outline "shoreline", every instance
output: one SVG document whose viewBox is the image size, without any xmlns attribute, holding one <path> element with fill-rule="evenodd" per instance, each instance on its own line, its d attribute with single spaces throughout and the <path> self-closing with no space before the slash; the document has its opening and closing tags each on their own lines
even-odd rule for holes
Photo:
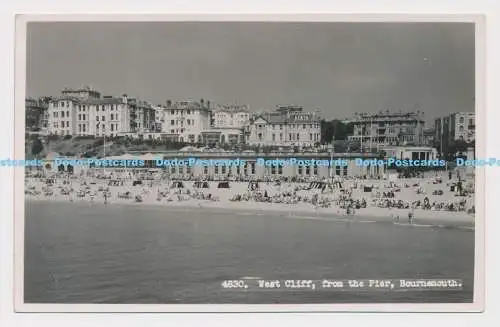
<svg viewBox="0 0 500 327">
<path fill-rule="evenodd" d="M 346 220 L 356 220 L 357 217 L 369 218 L 375 220 L 369 222 L 393 222 L 391 215 L 399 215 L 400 219 L 399 224 L 407 224 L 409 209 L 403 209 L 371 207 L 358 209 L 354 215 L 350 216 L 345 215 L 342 209 L 336 207 L 324 208 L 315 208 L 309 205 L 298 204 L 290 205 L 273 203 L 251 202 L 235 202 L 225 201 L 213 202 L 204 200 L 174 201 L 170 202 L 164 201 L 153 201 L 135 202 L 123 199 L 112 199 L 106 205 L 101 197 L 92 202 L 87 199 L 80 199 L 76 198 L 71 201 L 68 199 L 63 199 L 59 197 L 53 198 L 47 198 L 27 195 L 25 198 L 25 203 L 30 201 L 37 202 L 82 203 L 86 203 L 90 205 L 128 206 L 145 207 L 162 207 L 166 209 L 179 208 L 186 209 L 219 210 L 251 211 L 262 215 L 263 212 L 283 213 L 290 213 L 302 215 L 316 215 L 317 220 L 328 220 L 329 217 Z M 439 227 L 462 225 L 473 228 L 475 219 L 473 215 L 468 214 L 464 212 L 434 211 L 419 209 L 413 209 L 417 226 L 420 222 L 430 224 Z M 314 216 L 305 218 L 315 219 Z"/>
</svg>

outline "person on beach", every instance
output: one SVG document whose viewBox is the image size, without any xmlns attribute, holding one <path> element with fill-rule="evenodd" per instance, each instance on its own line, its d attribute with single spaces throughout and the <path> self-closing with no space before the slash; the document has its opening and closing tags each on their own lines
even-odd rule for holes
<svg viewBox="0 0 500 327">
<path fill-rule="evenodd" d="M 410 225 L 414 224 L 414 212 L 412 211 L 413 212 L 409 212 L 408 215 L 409 223 Z"/>
</svg>

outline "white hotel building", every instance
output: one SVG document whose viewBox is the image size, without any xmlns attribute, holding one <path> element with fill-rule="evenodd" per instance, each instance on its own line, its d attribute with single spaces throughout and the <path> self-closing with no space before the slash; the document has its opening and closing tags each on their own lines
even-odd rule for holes
<svg viewBox="0 0 500 327">
<path fill-rule="evenodd" d="M 250 113 L 247 105 L 216 105 L 212 111 L 211 128 L 207 130 L 203 131 L 203 143 L 207 144 L 226 143 L 233 144 L 244 143 L 245 141 L 244 132 L 250 121 Z"/>
<path fill-rule="evenodd" d="M 130 133 L 135 133 L 140 135 L 155 131 L 155 113 L 153 107 L 148 103 L 131 98 L 128 98 L 126 94 L 119 98 L 108 96 L 101 97 L 99 92 L 88 87 L 84 87 L 79 89 L 64 89 L 61 96 L 55 99 L 49 103 L 48 112 L 48 133 L 58 135 L 89 136 L 117 136 Z"/>
<path fill-rule="evenodd" d="M 424 118 L 424 112 L 407 112 L 409 113 L 395 112 L 363 113 L 355 114 L 354 119 L 350 121 L 354 126 L 353 134 L 347 138 L 352 141 L 359 140 L 364 149 L 370 146 L 374 147 L 394 145 L 420 145 L 424 143 L 424 134 L 423 132 L 425 123 Z"/>
<path fill-rule="evenodd" d="M 173 103 L 172 101 L 168 100 L 165 107 L 163 107 L 163 112 L 162 133 L 164 133 L 165 137 L 174 141 L 192 143 L 202 143 L 202 133 L 210 128 L 210 101 L 205 102 L 202 98 L 200 102 L 192 101 L 180 101 Z"/>
<path fill-rule="evenodd" d="M 275 112 L 263 113 L 257 116 L 251 121 L 247 138 L 247 143 L 255 145 L 274 146 L 312 146 L 320 142 L 321 138 L 321 130 L 320 117 L 314 112 L 303 112 L 303 108 L 298 106 L 280 106 Z"/>
</svg>

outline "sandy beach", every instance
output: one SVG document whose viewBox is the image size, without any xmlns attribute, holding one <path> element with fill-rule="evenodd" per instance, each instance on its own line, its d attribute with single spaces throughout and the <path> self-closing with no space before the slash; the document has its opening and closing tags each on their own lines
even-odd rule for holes
<svg viewBox="0 0 500 327">
<path fill-rule="evenodd" d="M 133 186 L 133 180 L 118 181 L 106 179 L 41 179 L 27 178 L 26 183 L 26 200 L 40 201 L 106 203 L 108 205 L 164 206 L 174 208 L 186 208 L 264 211 L 278 211 L 292 214 L 308 214 L 312 219 L 327 216 L 346 217 L 346 210 L 342 199 L 347 197 L 358 203 L 365 202 L 365 206 L 356 208 L 349 217 L 371 217 L 376 221 L 395 221 L 407 224 L 409 211 L 420 223 L 441 224 L 457 224 L 474 225 L 474 215 L 470 210 L 474 205 L 474 193 L 467 196 L 458 196 L 449 188 L 454 181 L 434 176 L 429 178 L 398 179 L 394 181 L 382 180 L 346 180 L 342 182 L 342 188 L 335 188 L 328 190 L 307 189 L 310 183 L 289 183 L 259 182 L 258 192 L 267 196 L 270 201 L 262 201 L 248 195 L 257 192 L 249 190 L 249 182 L 229 182 L 229 188 L 218 188 L 220 182 L 206 182 L 205 188 L 197 188 L 195 181 L 184 181 L 180 182 L 159 180 L 144 180 L 142 184 Z M 456 210 L 435 207 L 435 204 L 455 204 Z M 391 201 L 403 207 L 384 207 L 384 202 Z M 432 208 L 423 209 L 422 203 L 427 199 Z M 366 186 L 372 188 L 370 192 L 366 192 Z M 464 205 L 457 209 L 459 201 Z M 392 198 L 387 199 L 384 194 Z M 314 204 L 315 196 L 318 200 Z"/>
</svg>

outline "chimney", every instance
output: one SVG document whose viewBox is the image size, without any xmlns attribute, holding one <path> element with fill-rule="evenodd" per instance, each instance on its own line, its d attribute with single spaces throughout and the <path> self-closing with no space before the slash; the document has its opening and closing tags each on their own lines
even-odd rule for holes
<svg viewBox="0 0 500 327">
<path fill-rule="evenodd" d="M 203 97 L 200 101 L 201 106 L 204 107 L 204 100 Z"/>
<path fill-rule="evenodd" d="M 207 108 L 210 109 L 210 101 L 207 101 Z"/>
<path fill-rule="evenodd" d="M 172 101 L 170 100 L 168 100 L 166 101 L 167 107 L 171 107 L 172 103 Z"/>
<path fill-rule="evenodd" d="M 127 104 L 128 100 L 127 94 L 123 94 L 122 97 L 122 102 L 125 104 Z"/>
</svg>

